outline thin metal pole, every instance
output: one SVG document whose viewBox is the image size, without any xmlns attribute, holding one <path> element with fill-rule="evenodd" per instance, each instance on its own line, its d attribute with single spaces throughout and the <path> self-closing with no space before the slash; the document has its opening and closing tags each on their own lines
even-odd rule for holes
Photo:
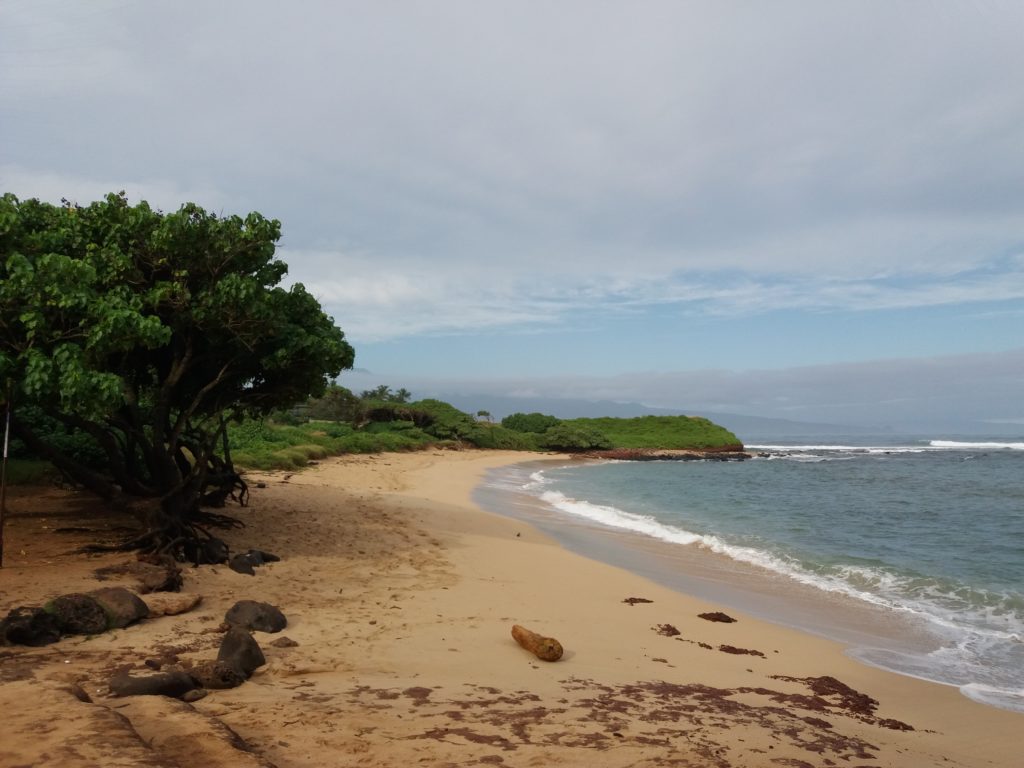
<svg viewBox="0 0 1024 768">
<path fill-rule="evenodd" d="M 4 538 L 4 529 L 6 509 L 6 475 L 8 459 L 11 412 L 12 406 L 11 399 L 11 387 L 8 383 L 6 402 L 5 429 L 4 434 L 2 462 L 0 460 L 0 568 L 3 568 Z"/>
</svg>

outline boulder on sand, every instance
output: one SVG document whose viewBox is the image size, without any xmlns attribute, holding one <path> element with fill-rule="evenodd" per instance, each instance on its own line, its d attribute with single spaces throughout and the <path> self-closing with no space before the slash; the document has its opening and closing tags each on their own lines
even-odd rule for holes
<svg viewBox="0 0 1024 768">
<path fill-rule="evenodd" d="M 100 604 L 107 616 L 107 626 L 111 629 L 122 628 L 149 616 L 149 608 L 145 602 L 128 589 L 121 587 L 107 587 L 91 591 L 86 594 Z"/>
<path fill-rule="evenodd" d="M 107 630 L 108 624 L 107 615 L 102 606 L 96 599 L 85 594 L 77 593 L 72 593 L 57 597 L 45 605 L 44 609 L 54 614 L 62 633 L 88 635 L 99 634 Z"/>
<path fill-rule="evenodd" d="M 229 624 L 253 630 L 271 633 L 279 632 L 287 626 L 287 620 L 283 613 L 275 606 L 266 603 L 249 600 L 240 600 L 225 614 L 225 621 Z"/>
<path fill-rule="evenodd" d="M 60 627 L 56 616 L 38 607 L 21 606 L 13 609 L 8 613 L 7 617 L 0 621 L 0 644 L 13 644 L 39 647 L 57 642 L 61 635 Z"/>
<path fill-rule="evenodd" d="M 258 643 L 246 629 L 233 625 L 224 635 L 218 653 L 217 660 L 224 662 L 236 667 L 248 677 L 259 667 L 266 664 L 266 659 Z"/>
<path fill-rule="evenodd" d="M 212 690 L 217 689 L 226 689 L 238 687 L 247 680 L 247 676 L 239 669 L 227 662 L 218 660 L 207 660 L 195 663 L 188 672 L 192 679 L 199 687 Z"/>
<path fill-rule="evenodd" d="M 119 697 L 146 695 L 160 695 L 178 698 L 197 687 L 195 682 L 191 676 L 182 670 L 171 670 L 153 674 L 136 676 L 123 672 L 113 677 L 109 683 L 110 690 L 113 695 Z"/>
</svg>

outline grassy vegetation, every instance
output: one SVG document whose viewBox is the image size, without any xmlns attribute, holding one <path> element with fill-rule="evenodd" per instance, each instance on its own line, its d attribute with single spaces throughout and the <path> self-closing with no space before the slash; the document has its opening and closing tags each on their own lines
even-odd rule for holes
<svg viewBox="0 0 1024 768">
<path fill-rule="evenodd" d="M 242 469 L 286 469 L 304 467 L 309 461 L 338 454 L 417 450 L 432 446 L 467 444 L 482 448 L 531 451 L 550 450 L 577 451 L 612 449 L 705 449 L 739 445 L 740 441 L 734 434 L 704 418 L 680 416 L 648 416 L 636 418 L 586 418 L 563 420 L 531 414 L 527 420 L 507 419 L 500 425 L 480 421 L 442 401 L 426 400 L 412 403 L 370 402 L 360 412 L 360 425 L 334 421 L 314 421 L 289 425 L 266 420 L 233 426 L 229 431 L 233 460 Z M 520 431 L 509 426 L 520 426 L 544 431 Z"/>
<path fill-rule="evenodd" d="M 43 460 L 10 458 L 8 462 L 6 472 L 6 482 L 11 485 L 37 485 L 51 482 L 59 478 L 60 474 L 49 462 Z"/>
<path fill-rule="evenodd" d="M 511 414 L 499 424 L 479 420 L 443 401 L 431 399 L 408 403 L 405 389 L 395 393 L 384 387 L 359 396 L 334 385 L 324 397 L 273 418 L 230 425 L 228 435 L 233 462 L 241 470 L 298 469 L 313 461 L 334 455 L 419 450 L 434 446 L 472 445 L 481 448 L 529 451 L 549 450 L 575 452 L 615 449 L 703 449 L 740 445 L 736 435 L 704 418 L 680 416 L 650 416 L 635 418 L 584 418 L 565 420 L 539 413 Z M 46 462 L 27 459 L 23 446 L 21 456 L 9 462 L 8 479 L 13 484 L 34 484 L 59 476 Z M 68 443 L 84 461 L 90 459 L 95 447 L 86 435 L 75 432 L 59 433 L 64 427 L 54 426 L 55 435 Z M 36 420 L 44 421 L 47 415 L 39 413 Z"/>
<path fill-rule="evenodd" d="M 439 443 L 437 439 L 417 428 L 412 422 L 404 421 L 372 423 L 362 430 L 345 423 L 313 421 L 298 425 L 277 424 L 270 420 L 250 421 L 230 427 L 229 434 L 233 460 L 238 467 L 246 469 L 290 469 L 305 466 L 309 461 L 346 453 L 368 453 L 415 450 Z"/>
<path fill-rule="evenodd" d="M 568 420 L 564 423 L 595 430 L 603 434 L 616 448 L 633 449 L 705 449 L 740 445 L 741 441 L 735 434 L 705 418 L 682 416 L 645 416 L 634 418 L 583 418 Z"/>
</svg>

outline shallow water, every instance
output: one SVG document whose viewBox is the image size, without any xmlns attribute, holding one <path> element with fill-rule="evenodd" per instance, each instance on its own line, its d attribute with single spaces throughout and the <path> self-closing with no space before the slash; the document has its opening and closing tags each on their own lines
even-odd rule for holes
<svg viewBox="0 0 1024 768">
<path fill-rule="evenodd" d="M 1024 710 L 1024 443 L 890 438 L 869 443 L 834 439 L 817 445 L 774 443 L 747 447 L 765 456 L 744 462 L 622 462 L 522 465 L 493 472 L 480 490 L 478 501 L 493 509 L 527 519 L 578 551 L 635 570 L 664 583 L 771 619 L 844 640 L 855 657 L 887 669 L 961 687 L 965 695 L 1000 707 Z"/>
</svg>

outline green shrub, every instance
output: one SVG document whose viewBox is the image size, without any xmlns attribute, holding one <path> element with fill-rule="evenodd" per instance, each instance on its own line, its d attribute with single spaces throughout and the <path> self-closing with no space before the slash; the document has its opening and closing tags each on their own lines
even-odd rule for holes
<svg viewBox="0 0 1024 768">
<path fill-rule="evenodd" d="M 731 432 L 705 418 L 684 416 L 652 416 L 632 418 L 582 418 L 565 421 L 570 425 L 595 429 L 603 433 L 616 448 L 687 449 L 701 449 L 740 445 L 741 441 Z"/>
<path fill-rule="evenodd" d="M 47 461 L 32 459 L 23 459 L 9 458 L 6 471 L 6 482 L 11 485 L 40 485 L 54 482 L 60 477 L 60 473 Z"/>
<path fill-rule="evenodd" d="M 505 417 L 501 421 L 501 426 L 507 429 L 520 432 L 542 434 L 547 430 L 562 423 L 557 417 L 536 412 L 530 413 L 515 413 Z"/>
<path fill-rule="evenodd" d="M 532 451 L 540 448 L 536 434 L 519 432 L 496 425 L 481 425 L 481 429 L 474 436 L 474 443 L 477 447 L 489 449 L 514 450 Z"/>
<path fill-rule="evenodd" d="M 348 389 L 335 384 L 330 384 L 322 397 L 310 399 L 307 404 L 306 411 L 307 418 L 317 420 L 327 420 L 357 423 L 363 420 L 364 402 Z"/>
<path fill-rule="evenodd" d="M 570 452 L 611 449 L 613 443 L 600 431 L 592 427 L 575 425 L 571 423 L 563 423 L 549 428 L 540 436 L 539 441 L 542 446 L 551 450 Z"/>
</svg>

